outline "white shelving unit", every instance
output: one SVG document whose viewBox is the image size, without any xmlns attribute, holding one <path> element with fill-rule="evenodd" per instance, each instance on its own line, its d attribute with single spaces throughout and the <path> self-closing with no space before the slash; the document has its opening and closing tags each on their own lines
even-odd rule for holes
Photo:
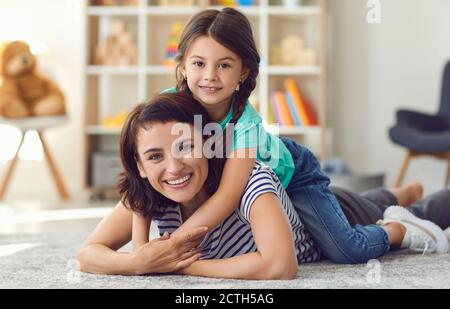
<svg viewBox="0 0 450 309">
<path fill-rule="evenodd" d="M 90 175 L 92 154 L 99 151 L 118 149 L 118 139 L 121 129 L 101 127 L 101 120 L 122 111 L 130 110 L 136 103 L 144 101 L 150 96 L 175 85 L 174 68 L 162 65 L 166 46 L 172 23 L 177 20 L 186 23 L 191 16 L 206 7 L 219 9 L 223 6 L 208 6 L 207 0 L 200 0 L 199 5 L 192 7 L 161 7 L 155 4 L 157 0 L 139 0 L 138 7 L 106 7 L 90 6 L 88 0 L 84 0 L 86 4 L 85 14 L 86 18 L 85 97 L 85 127 L 86 153 L 85 188 L 93 188 Z M 303 94 L 313 102 L 319 118 L 319 126 L 311 127 L 275 127 L 266 123 L 267 129 L 272 132 L 293 137 L 302 142 L 305 137 L 315 136 L 317 147 L 312 149 L 319 157 L 324 158 L 326 154 L 325 146 L 326 112 L 325 104 L 326 98 L 325 22 L 326 0 L 309 0 L 307 4 L 292 8 L 274 5 L 269 5 L 269 0 L 257 0 L 254 6 L 240 6 L 236 7 L 248 17 L 252 25 L 256 42 L 262 59 L 257 87 L 251 99 L 258 101 L 259 112 L 267 123 L 270 93 L 275 90 L 283 89 L 283 80 L 288 77 L 293 77 L 299 84 Z M 106 35 L 110 22 L 115 19 L 124 19 L 134 37 L 138 50 L 138 64 L 134 66 L 99 66 L 94 63 L 94 48 Z M 269 65 L 270 46 L 279 42 L 281 36 L 293 34 L 303 37 L 306 43 L 314 49 L 318 55 L 317 66 L 310 67 Z M 109 144 L 103 140 L 109 140 Z"/>
</svg>

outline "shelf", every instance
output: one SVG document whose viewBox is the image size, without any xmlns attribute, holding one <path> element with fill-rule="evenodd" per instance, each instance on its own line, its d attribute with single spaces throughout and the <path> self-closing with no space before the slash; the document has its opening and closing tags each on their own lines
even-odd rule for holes
<svg viewBox="0 0 450 309">
<path fill-rule="evenodd" d="M 139 68 L 136 66 L 107 66 L 91 65 L 86 67 L 86 74 L 91 75 L 108 75 L 106 74 L 113 75 L 135 75 L 139 73 Z"/>
<path fill-rule="evenodd" d="M 92 167 L 89 163 L 93 153 L 104 151 L 117 151 L 119 145 L 117 140 L 121 132 L 121 128 L 110 128 L 102 126 L 103 120 L 125 111 L 129 111 L 138 102 L 142 102 L 165 89 L 176 85 L 175 74 L 175 67 L 163 65 L 174 22 L 179 21 L 184 24 L 195 14 L 206 8 L 222 10 L 224 6 L 203 6 L 214 1 L 200 1 L 201 5 L 160 7 L 152 0 L 138 0 L 139 6 L 109 6 L 105 7 L 91 6 L 85 0 L 86 28 L 86 47 L 87 55 L 83 72 L 85 79 L 85 107 L 84 134 L 86 149 L 86 160 L 84 164 L 84 176 L 86 188 L 93 185 L 91 179 Z M 321 158 L 326 157 L 325 131 L 327 127 L 326 110 L 326 91 L 327 65 L 325 55 L 325 42 L 326 0 L 307 1 L 312 5 L 305 4 L 295 7 L 287 7 L 280 5 L 269 5 L 269 0 L 258 0 L 254 6 L 234 6 L 247 16 L 251 24 L 255 41 L 262 60 L 260 67 L 257 86 L 252 94 L 267 131 L 283 136 L 288 136 L 306 145 Z M 305 98 L 315 109 L 320 125 L 307 127 L 297 126 L 280 126 L 276 124 L 267 125 L 272 106 L 271 99 L 272 92 L 285 90 L 284 81 L 289 77 L 295 80 Z M 117 19 L 123 19 L 134 39 L 138 52 L 138 64 L 134 66 L 110 66 L 94 65 L 96 45 L 108 35 L 112 22 Z M 269 65 L 276 62 L 279 57 L 273 57 L 273 46 L 281 44 L 281 40 L 290 34 L 303 38 L 306 47 L 313 49 L 316 53 L 317 58 L 314 66 Z"/>
<path fill-rule="evenodd" d="M 321 11 L 320 6 L 299 6 L 294 8 L 282 6 L 268 6 L 267 11 L 269 15 L 288 16 L 320 16 Z"/>
<path fill-rule="evenodd" d="M 266 130 L 271 133 L 275 135 L 301 135 L 314 134 L 318 134 L 322 131 L 321 130 L 320 126 L 301 127 L 295 126 L 279 126 L 271 124 L 272 125 L 265 125 Z"/>
<path fill-rule="evenodd" d="M 85 132 L 90 135 L 120 135 L 121 131 L 121 128 L 108 128 L 103 126 L 95 125 L 90 125 L 92 126 L 87 126 Z"/>
<path fill-rule="evenodd" d="M 274 65 L 267 67 L 263 67 L 261 70 L 265 73 L 267 73 L 271 75 L 319 75 L 321 72 L 321 68 L 317 66 L 308 67 L 296 66 L 275 66 Z"/>
<path fill-rule="evenodd" d="M 261 67 L 261 73 L 265 74 L 276 75 L 319 75 L 321 72 L 321 68 L 317 66 L 310 67 L 292 66 L 271 66 L 267 67 L 263 66 L 265 67 Z M 123 67 L 117 66 L 88 66 L 86 69 L 86 74 L 91 75 L 96 75 L 109 74 L 113 75 L 126 74 L 132 75 L 134 74 L 138 74 L 140 71 L 139 67 L 127 66 Z M 164 75 L 167 74 L 174 74 L 175 67 L 165 66 L 152 65 L 145 67 L 145 73 L 148 74 Z"/>
<path fill-rule="evenodd" d="M 162 7 L 154 6 L 134 7 L 112 6 L 105 7 L 99 6 L 89 6 L 87 9 L 87 15 L 92 16 L 111 16 L 138 15 L 141 13 L 151 16 L 172 15 L 192 15 L 200 11 L 201 7 L 190 7 L 192 6 L 185 7 L 181 6 L 173 7 Z M 265 7 L 251 6 L 239 6 L 238 9 L 249 16 L 257 16 L 261 14 L 261 12 L 267 11 L 268 15 L 281 16 L 320 16 L 320 6 L 300 6 L 293 8 L 282 6 L 269 6 Z M 208 6 L 208 8 L 221 10 L 225 6 Z"/>
<path fill-rule="evenodd" d="M 139 15 L 140 9 L 139 7 L 134 7 L 112 6 L 104 7 L 100 6 L 89 6 L 87 9 L 87 15 L 90 16 L 124 16 L 129 15 L 133 16 L 135 15 Z"/>
<path fill-rule="evenodd" d="M 236 6 L 232 8 L 235 8 L 244 13 L 245 15 L 250 16 L 256 16 L 260 15 L 263 6 L 260 7 L 256 6 Z M 213 5 L 215 6 L 208 6 L 208 8 L 213 9 L 221 10 L 226 7 L 224 6 L 219 6 Z"/>
<path fill-rule="evenodd" d="M 316 134 L 320 133 L 320 127 L 318 126 L 305 127 L 291 126 L 292 127 L 286 126 L 278 126 L 271 124 L 273 125 L 265 125 L 265 127 L 269 132 L 273 134 L 288 135 L 297 135 Z M 93 125 L 86 128 L 86 133 L 90 135 L 120 135 L 122 129 L 118 128 L 108 128 L 106 127 Z"/>
<path fill-rule="evenodd" d="M 175 69 L 175 67 L 169 66 L 160 66 L 154 65 L 156 66 L 147 66 L 146 69 L 146 73 L 149 75 L 174 75 Z"/>
<path fill-rule="evenodd" d="M 181 6 L 173 7 L 165 7 L 151 6 L 147 6 L 145 10 L 146 15 L 151 16 L 172 15 L 192 15 L 200 11 L 200 7 L 191 6 L 185 7 Z"/>
</svg>

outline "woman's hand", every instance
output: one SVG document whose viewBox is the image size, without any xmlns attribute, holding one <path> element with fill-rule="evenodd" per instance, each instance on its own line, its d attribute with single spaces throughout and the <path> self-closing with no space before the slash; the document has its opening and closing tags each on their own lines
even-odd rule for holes
<svg viewBox="0 0 450 309">
<path fill-rule="evenodd" d="M 189 231 L 180 233 L 171 237 L 166 233 L 161 237 L 150 241 L 131 254 L 135 265 L 137 274 L 156 273 L 162 273 L 175 272 L 188 266 L 199 259 L 200 255 L 200 251 L 196 249 L 199 242 L 205 235 L 207 231 L 207 227 L 199 227 Z"/>
</svg>

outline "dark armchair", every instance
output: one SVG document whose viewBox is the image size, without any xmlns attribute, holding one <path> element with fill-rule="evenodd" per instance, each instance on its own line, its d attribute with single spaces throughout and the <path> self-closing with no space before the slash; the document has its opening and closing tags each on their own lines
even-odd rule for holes
<svg viewBox="0 0 450 309">
<path fill-rule="evenodd" d="M 448 187 L 450 179 L 450 61 L 446 64 L 443 75 L 441 98 L 439 110 L 437 114 L 431 115 L 409 110 L 400 110 L 396 113 L 397 122 L 389 131 L 389 136 L 394 143 L 407 148 L 407 153 L 395 182 L 395 186 L 400 186 L 402 182 L 410 160 L 415 157 L 420 156 L 427 155 L 446 160 L 449 164 L 445 181 L 445 186 Z"/>
</svg>

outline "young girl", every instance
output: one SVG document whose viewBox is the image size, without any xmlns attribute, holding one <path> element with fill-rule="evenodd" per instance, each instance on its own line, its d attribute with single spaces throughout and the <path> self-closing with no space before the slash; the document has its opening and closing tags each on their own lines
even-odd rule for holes
<svg viewBox="0 0 450 309">
<path fill-rule="evenodd" d="M 363 263 L 384 253 L 386 249 L 382 246 L 372 246 L 373 243 L 387 243 L 387 233 L 378 225 L 359 226 L 351 227 L 336 198 L 329 188 L 329 179 L 321 170 L 318 161 L 309 150 L 288 139 L 280 139 L 264 131 L 261 118 L 248 102 L 248 98 L 256 85 L 260 59 L 254 40 L 250 24 L 247 18 L 235 9 L 226 8 L 222 10 L 206 10 L 199 13 L 192 18 L 183 31 L 178 48 L 177 84 L 176 91 L 189 93 L 203 105 L 213 120 L 219 122 L 224 131 L 224 136 L 228 135 L 228 130 L 233 130 L 232 153 L 227 153 L 227 157 L 218 189 L 174 234 L 199 226 L 214 227 L 228 217 L 238 205 L 256 160 L 263 162 L 273 170 L 286 190 L 299 216 L 324 255 L 333 261 L 341 263 Z M 135 214 L 133 218 L 133 244 L 137 248 L 148 241 L 150 219 Z M 173 181 L 181 184 L 184 180 L 180 175 L 179 179 L 174 177 Z"/>
</svg>

